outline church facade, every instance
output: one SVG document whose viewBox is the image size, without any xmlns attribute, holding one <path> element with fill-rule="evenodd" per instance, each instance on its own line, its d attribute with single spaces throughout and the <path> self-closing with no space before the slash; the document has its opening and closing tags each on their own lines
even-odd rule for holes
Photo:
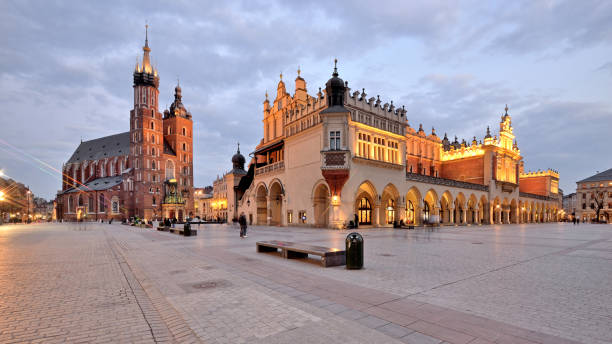
<svg viewBox="0 0 612 344">
<path fill-rule="evenodd" d="M 433 128 L 428 135 L 420 124 L 417 130 L 409 125 L 407 111 L 390 103 L 383 104 L 379 96 L 368 98 L 365 90 L 352 92 L 335 69 L 324 90 L 314 95 L 308 94 L 306 83 L 298 71 L 293 95 L 288 93 L 281 75 L 274 101 L 269 101 L 267 92 L 263 107 L 263 137 L 253 153 L 247 171 L 236 154 L 232 160 L 235 168 L 223 178 L 228 184 L 228 218 L 232 219 L 244 213 L 252 224 L 290 226 L 345 227 L 351 220 L 361 226 L 385 227 L 401 222 L 414 225 L 527 223 L 555 221 L 560 217 L 559 175 L 555 170 L 525 172 L 523 158 L 516 142 L 508 107 L 501 115 L 498 134 L 492 135 L 489 127 L 481 140 L 450 141 L 445 133 L 441 139 Z"/>
<path fill-rule="evenodd" d="M 63 175 L 62 188 L 57 197 L 57 218 L 67 220 L 120 220 L 135 217 L 148 220 L 167 218 L 182 220 L 193 215 L 193 130 L 192 116 L 182 103 L 182 90 L 178 84 L 175 89 L 174 102 L 163 113 L 159 111 L 159 73 L 151 64 L 147 35 L 145 40 L 142 62 L 137 64 L 133 73 L 133 107 L 129 116 L 129 131 L 88 141 L 82 141 L 62 168 Z"/>
</svg>

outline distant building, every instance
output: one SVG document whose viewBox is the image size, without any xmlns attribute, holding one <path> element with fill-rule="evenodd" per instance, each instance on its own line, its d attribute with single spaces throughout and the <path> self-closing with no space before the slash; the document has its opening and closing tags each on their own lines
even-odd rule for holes
<svg viewBox="0 0 612 344">
<path fill-rule="evenodd" d="M 281 75 L 275 99 L 270 102 L 267 92 L 263 105 L 263 137 L 255 149 L 247 171 L 236 165 L 233 157 L 234 170 L 215 182 L 227 192 L 228 218 L 234 218 L 244 211 L 250 222 L 257 224 L 290 226 L 342 227 L 355 220 L 360 226 L 390 226 L 400 221 L 409 224 L 472 224 L 541 222 L 556 221 L 561 213 L 561 199 L 558 192 L 559 174 L 554 170 L 524 172 L 522 157 L 516 141 L 507 107 L 501 115 L 498 135 L 493 136 L 488 127 L 483 140 L 449 140 L 446 134 L 440 139 L 433 128 L 428 135 L 420 124 L 417 130 L 409 125 L 406 110 L 381 101 L 380 97 L 367 97 L 365 90 L 352 91 L 335 69 L 324 90 L 312 95 L 308 94 L 306 82 L 298 72 L 293 96 L 288 93 Z"/>
<path fill-rule="evenodd" d="M 194 215 L 193 184 L 193 146 L 192 117 L 182 103 L 182 90 L 178 84 L 175 88 L 174 100 L 170 108 L 162 113 L 158 111 L 159 81 L 158 71 L 152 67 L 149 54 L 148 37 L 143 48 L 143 61 L 137 64 L 133 73 L 134 105 L 129 118 L 129 131 L 80 143 L 71 157 L 62 167 L 63 176 L 62 189 L 57 195 L 56 212 L 59 219 L 71 220 L 126 219 L 134 216 L 146 220 L 168 218 L 184 219 Z"/>
<path fill-rule="evenodd" d="M 612 168 L 577 182 L 576 199 L 576 217 L 580 219 L 584 222 L 588 221 L 611 222 L 612 218 Z"/>
<path fill-rule="evenodd" d="M 577 205 L 577 193 L 571 193 L 571 194 L 564 196 L 563 197 L 563 209 L 567 219 L 571 220 L 576 217 Z"/>
</svg>

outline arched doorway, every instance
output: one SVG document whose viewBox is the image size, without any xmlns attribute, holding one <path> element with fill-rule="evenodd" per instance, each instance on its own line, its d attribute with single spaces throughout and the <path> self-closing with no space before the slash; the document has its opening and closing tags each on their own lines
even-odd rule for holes
<svg viewBox="0 0 612 344">
<path fill-rule="evenodd" d="M 395 213 L 396 215 L 395 208 L 395 200 L 391 199 L 388 199 L 386 207 L 386 223 L 389 224 L 393 224 L 393 223 L 395 220 Z"/>
<path fill-rule="evenodd" d="M 270 214 L 270 225 L 282 225 L 282 204 L 284 192 L 280 182 L 276 181 L 271 184 L 270 189 L 270 210 L 269 208 Z"/>
<path fill-rule="evenodd" d="M 421 223 L 421 217 L 420 215 L 421 211 L 420 207 L 420 203 L 419 203 L 422 198 L 421 194 L 416 187 L 412 187 L 406 194 L 406 212 L 407 210 L 406 219 L 406 224 L 417 225 Z"/>
<path fill-rule="evenodd" d="M 426 202 L 424 202 L 423 213 L 423 219 L 424 223 L 429 223 L 431 218 L 430 212 L 430 208 L 428 203 Z"/>
<path fill-rule="evenodd" d="M 381 200 L 381 211 L 384 211 L 384 224 L 388 225 L 392 225 L 395 221 L 399 221 L 399 209 L 397 208 L 399 200 L 399 193 L 394 185 L 390 183 L 383 190 Z"/>
<path fill-rule="evenodd" d="M 359 201 L 358 211 L 358 215 L 359 225 L 371 225 L 372 223 L 372 206 L 370 200 L 366 197 L 362 197 Z"/>
<path fill-rule="evenodd" d="M 440 200 L 441 218 L 441 223 L 446 224 L 450 223 L 451 221 L 451 214 L 450 205 L 453 203 L 451 194 L 447 191 L 445 191 L 442 196 Z"/>
<path fill-rule="evenodd" d="M 406 223 L 409 224 L 415 224 L 415 207 L 412 201 L 413 200 L 407 200 L 406 207 Z"/>
<path fill-rule="evenodd" d="M 267 225 L 267 191 L 266 186 L 262 184 L 258 186 L 256 192 L 256 196 L 257 218 L 257 225 Z"/>
<path fill-rule="evenodd" d="M 328 188 L 325 184 L 321 183 L 316 188 L 314 194 L 314 216 L 315 226 L 320 227 L 327 227 L 329 223 L 330 194 Z"/>
<path fill-rule="evenodd" d="M 439 220 L 439 215 L 436 208 L 435 208 L 439 201 L 437 194 L 432 188 L 426 194 L 423 200 L 424 205 L 423 212 L 423 221 L 426 223 L 438 223 L 440 219 Z"/>
<path fill-rule="evenodd" d="M 357 216 L 359 225 L 371 225 L 376 226 L 383 222 L 384 213 L 379 213 L 381 206 L 380 198 L 373 184 L 369 181 L 364 181 L 359 187 L 356 193 L 354 209 Z"/>
</svg>

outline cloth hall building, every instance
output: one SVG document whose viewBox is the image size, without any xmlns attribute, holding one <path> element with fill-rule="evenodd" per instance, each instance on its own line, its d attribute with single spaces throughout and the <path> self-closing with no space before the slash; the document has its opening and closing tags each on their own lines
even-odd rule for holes
<svg viewBox="0 0 612 344">
<path fill-rule="evenodd" d="M 158 110 L 159 80 L 158 72 L 151 64 L 147 36 L 143 50 L 143 61 L 137 64 L 133 73 L 134 105 L 129 116 L 130 131 L 82 142 L 62 168 L 63 175 L 62 189 L 57 196 L 57 215 L 59 219 L 70 220 L 126 219 L 132 217 L 138 217 L 146 220 L 168 218 L 180 220 L 193 215 L 193 152 L 192 117 L 182 103 L 182 89 L 176 85 L 173 104 L 162 113 Z"/>
<path fill-rule="evenodd" d="M 252 224 L 289 226 L 298 225 L 339 228 L 347 225 L 349 221 L 357 221 L 360 226 L 392 226 L 394 222 L 402 221 L 407 224 L 488 224 L 540 222 L 556 221 L 560 215 L 559 174 L 553 170 L 524 172 L 523 158 L 517 145 L 508 109 L 501 115 L 498 134 L 493 136 L 488 127 L 482 140 L 450 141 L 446 134 L 441 139 L 433 129 L 428 135 L 420 124 L 416 129 L 410 126 L 407 111 L 390 103 L 382 103 L 380 97 L 368 97 L 365 91 L 351 91 L 335 69 L 325 88 L 313 96 L 307 93 L 307 84 L 298 71 L 293 95 L 288 93 L 281 75 L 274 100 L 270 101 L 267 92 L 263 107 L 263 137 L 252 154 L 248 169 L 244 170 L 245 158 L 238 152 L 232 159 L 233 169 L 222 178 L 228 186 L 227 201 L 228 218 L 233 219 L 243 212 Z"/>
</svg>

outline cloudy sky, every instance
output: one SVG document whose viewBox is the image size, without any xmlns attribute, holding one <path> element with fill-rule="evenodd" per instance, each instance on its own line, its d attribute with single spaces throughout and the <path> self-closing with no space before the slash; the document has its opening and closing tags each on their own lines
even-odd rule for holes
<svg viewBox="0 0 612 344">
<path fill-rule="evenodd" d="M 0 1 L 0 166 L 6 174 L 29 185 L 36 194 L 50 199 L 62 185 L 58 171 L 81 141 L 129 130 L 129 111 L 132 107 L 132 73 L 137 58 L 141 58 L 145 21 L 149 22 L 149 40 L 153 62 L 160 71 L 160 108 L 170 105 L 177 77 L 183 89 L 183 101 L 194 116 L 195 185 L 208 186 L 217 175 L 229 169 L 237 140 L 241 142 L 242 151 L 252 151 L 262 136 L 262 104 L 266 90 L 274 94 L 281 71 L 291 93 L 298 65 L 312 95 L 329 79 L 335 57 L 339 59 L 339 72 L 354 90 L 364 88 L 368 94 L 407 108 L 409 123 L 461 138 L 484 137 L 487 124 L 496 131 L 504 107 L 507 102 L 527 170 L 554 168 L 561 172 L 561 186 L 566 194 L 575 191 L 575 181 L 612 167 L 612 2 L 608 1 L 375 1 L 209 1 L 43 1 Z"/>
</svg>

